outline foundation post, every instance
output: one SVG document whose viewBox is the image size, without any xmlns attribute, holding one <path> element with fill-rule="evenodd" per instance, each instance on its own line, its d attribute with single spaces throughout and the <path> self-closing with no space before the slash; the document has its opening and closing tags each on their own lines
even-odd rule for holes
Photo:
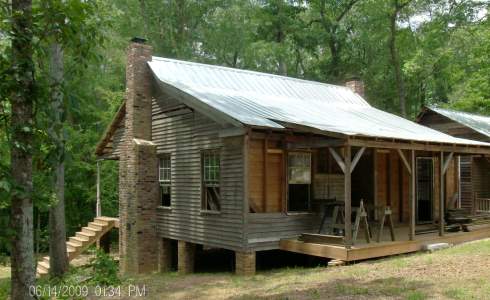
<svg viewBox="0 0 490 300">
<path fill-rule="evenodd" d="M 184 241 L 182 241 L 178 240 L 178 272 L 182 274 L 189 274 L 194 272 L 195 254 L 195 244 Z"/>
<path fill-rule="evenodd" d="M 172 243 L 171 239 L 163 238 L 161 238 L 159 242 L 158 248 L 158 252 L 159 268 L 158 267 L 159 272 L 168 272 L 171 270 L 172 262 L 172 246 L 171 248 Z"/>
<path fill-rule="evenodd" d="M 237 275 L 241 275 L 248 276 L 255 275 L 256 267 L 256 252 L 254 251 L 244 252 L 236 251 L 235 254 L 235 271 Z"/>
</svg>

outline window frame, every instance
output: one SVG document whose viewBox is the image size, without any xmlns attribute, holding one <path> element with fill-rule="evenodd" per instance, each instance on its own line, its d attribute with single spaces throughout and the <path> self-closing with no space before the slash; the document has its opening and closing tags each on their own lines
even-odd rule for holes
<svg viewBox="0 0 490 300">
<path fill-rule="evenodd" d="M 312 151 L 304 150 L 297 150 L 295 151 L 288 151 L 285 156 L 286 166 L 285 170 L 286 174 L 286 196 L 287 194 L 286 201 L 286 214 L 290 215 L 299 214 L 307 214 L 311 212 L 311 201 L 313 192 L 312 187 L 313 189 L 313 175 L 314 177 L 313 155 Z M 296 155 L 298 154 L 309 155 L 309 183 L 290 183 L 290 155 Z M 303 210 L 290 210 L 290 195 L 289 191 L 290 187 L 289 186 L 294 184 L 303 185 L 308 185 L 308 191 L 307 208 Z"/>
<path fill-rule="evenodd" d="M 160 207 L 167 208 L 172 208 L 172 153 L 163 153 L 158 155 L 158 181 L 159 185 Z M 162 188 L 169 188 L 169 193 L 170 201 L 169 205 L 163 205 L 163 193 Z M 162 166 L 162 161 L 166 161 L 164 160 L 168 160 L 168 166 Z M 167 177 L 164 175 L 168 175 L 168 178 L 161 179 L 162 172 L 163 170 L 163 177 Z"/>
<path fill-rule="evenodd" d="M 201 213 L 220 214 L 222 206 L 221 175 L 221 149 L 216 148 L 214 149 L 205 149 L 200 152 L 201 195 Z M 218 188 L 218 209 L 208 209 L 208 201 L 207 190 L 209 187 Z M 206 165 L 206 156 L 213 156 L 211 165 Z M 216 161 L 217 159 L 217 164 L 213 165 Z M 206 178 L 208 174 L 210 178 Z"/>
</svg>

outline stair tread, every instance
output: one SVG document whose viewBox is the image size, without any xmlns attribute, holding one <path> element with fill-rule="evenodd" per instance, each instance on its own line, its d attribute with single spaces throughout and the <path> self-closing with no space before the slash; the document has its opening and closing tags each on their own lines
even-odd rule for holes
<svg viewBox="0 0 490 300">
<path fill-rule="evenodd" d="M 76 236 L 74 236 L 69 238 L 74 241 L 80 243 L 78 244 L 82 244 L 90 240 L 87 238 L 83 238 Z"/>
<path fill-rule="evenodd" d="M 109 222 L 107 221 L 95 219 L 92 223 L 102 226 L 106 227 L 107 226 L 109 225 Z"/>
<path fill-rule="evenodd" d="M 44 270 L 42 270 L 38 269 L 37 272 L 37 274 L 42 275 L 47 275 L 48 273 L 48 271 Z"/>
<path fill-rule="evenodd" d="M 38 266 L 41 266 L 45 268 L 49 269 L 49 263 L 48 263 L 44 261 L 40 261 L 42 262 L 38 262 Z"/>
<path fill-rule="evenodd" d="M 83 236 L 90 237 L 92 237 L 96 235 L 95 231 L 94 233 L 81 232 L 77 232 L 77 234 L 79 234 Z"/>
<path fill-rule="evenodd" d="M 89 228 L 94 231 L 97 232 L 98 232 L 102 231 L 104 227 L 100 225 L 96 224 L 89 224 Z"/>
<path fill-rule="evenodd" d="M 114 221 L 118 219 L 119 218 L 114 217 L 100 216 L 99 217 L 95 217 L 95 219 L 98 219 L 106 221 Z"/>
<path fill-rule="evenodd" d="M 74 248 L 78 248 L 82 246 L 82 244 L 78 244 L 71 242 L 66 242 L 67 245 L 70 246 Z"/>
</svg>

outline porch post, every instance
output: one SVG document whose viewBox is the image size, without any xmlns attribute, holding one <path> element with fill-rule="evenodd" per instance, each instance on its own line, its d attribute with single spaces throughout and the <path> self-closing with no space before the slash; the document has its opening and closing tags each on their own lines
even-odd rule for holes
<svg viewBox="0 0 490 300">
<path fill-rule="evenodd" d="M 100 160 L 97 160 L 96 164 L 97 168 L 96 190 L 96 217 L 100 217 L 101 215 L 101 208 L 100 189 Z"/>
<path fill-rule="evenodd" d="M 350 173 L 351 165 L 351 145 L 345 147 L 345 153 L 344 160 L 345 164 L 344 181 L 344 186 L 345 208 L 345 214 L 344 218 L 345 228 L 344 227 L 345 235 L 345 242 L 346 248 L 350 248 L 352 244 L 352 237 L 351 214 L 351 171 Z"/>
<path fill-rule="evenodd" d="M 439 173 L 440 177 L 439 179 L 440 183 L 439 208 L 439 236 L 443 236 L 445 227 L 444 214 L 445 209 L 444 208 L 444 196 L 445 184 L 444 179 L 445 181 L 445 175 L 444 177 L 445 172 L 444 168 L 445 162 L 444 152 L 442 150 L 440 153 Z"/>
<path fill-rule="evenodd" d="M 409 240 L 413 241 L 415 238 L 415 212 L 416 190 L 416 171 L 415 150 L 410 150 L 411 154 L 411 167 L 410 184 L 409 215 L 410 213 L 409 235 Z"/>
</svg>

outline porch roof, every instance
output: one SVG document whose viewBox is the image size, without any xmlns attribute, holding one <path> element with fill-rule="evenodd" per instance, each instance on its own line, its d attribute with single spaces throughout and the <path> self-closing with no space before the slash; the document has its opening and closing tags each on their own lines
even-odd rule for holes
<svg viewBox="0 0 490 300">
<path fill-rule="evenodd" d="M 391 139 L 429 143 L 440 143 L 463 146 L 490 147 L 487 143 L 453 137 L 398 116 L 372 107 L 366 100 L 346 87 L 257 72 L 157 57 L 153 57 L 149 65 L 156 79 L 165 91 L 176 94 L 191 107 L 198 107 L 216 116 L 223 117 L 225 121 L 239 125 L 280 130 L 296 125 L 313 129 L 328 135 L 361 138 L 370 138 Z"/>
</svg>

